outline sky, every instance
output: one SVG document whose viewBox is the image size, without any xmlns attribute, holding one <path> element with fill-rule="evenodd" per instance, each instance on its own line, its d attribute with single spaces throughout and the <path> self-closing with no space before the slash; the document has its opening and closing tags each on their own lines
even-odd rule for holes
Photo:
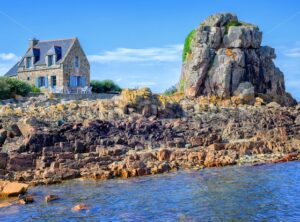
<svg viewBox="0 0 300 222">
<path fill-rule="evenodd" d="M 41 40 L 58 39 L 74 37 L 78 37 L 81 44 L 90 62 L 91 68 L 91 79 L 101 80 L 106 79 L 111 79 L 121 86 L 130 88 L 145 86 L 149 87 L 155 92 L 161 92 L 177 83 L 180 75 L 182 46 L 186 35 L 208 16 L 218 12 L 231 12 L 236 14 L 240 20 L 258 25 L 263 33 L 263 40 L 262 45 L 268 45 L 276 49 L 277 58 L 273 61 L 285 74 L 286 85 L 287 91 L 291 92 L 295 98 L 300 99 L 300 0 L 294 0 L 167 0 L 83 0 L 56 0 L 46 1 L 28 0 L 24 1 L 10 0 L 0 0 L 0 25 L 1 29 L 0 42 L 0 76 L 4 73 L 22 57 L 28 47 L 28 40 L 34 37 Z"/>
</svg>

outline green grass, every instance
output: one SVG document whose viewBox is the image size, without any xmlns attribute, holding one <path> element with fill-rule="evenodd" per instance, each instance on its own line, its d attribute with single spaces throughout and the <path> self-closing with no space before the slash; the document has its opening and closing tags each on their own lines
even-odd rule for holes
<svg viewBox="0 0 300 222">
<path fill-rule="evenodd" d="M 235 26 L 239 26 L 243 25 L 243 24 L 239 22 L 234 20 L 232 20 L 228 21 L 225 25 L 225 35 L 227 35 L 230 27 Z"/>
<path fill-rule="evenodd" d="M 182 60 L 183 62 L 185 61 L 188 54 L 189 53 L 191 52 L 190 44 L 195 32 L 195 30 L 192 30 L 188 35 L 185 40 L 184 45 L 182 56 Z"/>
<path fill-rule="evenodd" d="M 34 93 L 40 93 L 41 92 L 40 89 L 41 88 L 39 88 L 34 85 L 32 85 L 31 88 L 31 92 Z"/>
</svg>

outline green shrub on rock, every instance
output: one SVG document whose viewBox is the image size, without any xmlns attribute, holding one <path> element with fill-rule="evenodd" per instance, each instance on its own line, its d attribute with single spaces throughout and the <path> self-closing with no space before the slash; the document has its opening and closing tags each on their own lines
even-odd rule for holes
<svg viewBox="0 0 300 222">
<path fill-rule="evenodd" d="M 170 96 L 177 92 L 177 90 L 176 86 L 173 86 L 165 90 L 164 95 L 169 96 Z"/>
<path fill-rule="evenodd" d="M 190 44 L 193 38 L 195 31 L 196 30 L 192 30 L 188 35 L 185 40 L 184 45 L 182 56 L 182 60 L 183 62 L 185 61 L 188 54 L 192 52 L 191 51 Z"/>
<path fill-rule="evenodd" d="M 120 92 L 121 90 L 121 88 L 111 80 L 105 80 L 101 81 L 97 80 L 92 80 L 90 83 L 91 88 L 92 86 L 92 92 L 97 93 L 101 93 L 116 92 Z"/>
</svg>

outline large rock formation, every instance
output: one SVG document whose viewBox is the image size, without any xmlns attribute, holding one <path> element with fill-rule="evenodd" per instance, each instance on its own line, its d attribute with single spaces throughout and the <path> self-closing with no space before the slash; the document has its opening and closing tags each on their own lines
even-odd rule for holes
<svg viewBox="0 0 300 222">
<path fill-rule="evenodd" d="M 194 97 L 202 95 L 213 95 L 222 98 L 227 98 L 238 94 L 245 91 L 249 99 L 250 98 L 249 91 L 255 94 L 251 97 L 258 96 L 266 100 L 275 101 L 283 105 L 293 105 L 295 101 L 285 90 L 284 75 L 274 64 L 272 60 L 276 57 L 274 49 L 268 46 L 261 46 L 262 37 L 262 33 L 257 26 L 238 21 L 238 19 L 235 15 L 228 13 L 211 15 L 195 29 L 190 34 L 187 38 L 184 51 L 181 78 L 178 87 L 189 97 Z"/>
</svg>

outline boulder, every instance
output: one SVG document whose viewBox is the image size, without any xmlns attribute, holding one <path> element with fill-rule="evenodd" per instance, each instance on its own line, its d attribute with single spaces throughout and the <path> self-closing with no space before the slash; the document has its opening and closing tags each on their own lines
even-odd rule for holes
<svg viewBox="0 0 300 222">
<path fill-rule="evenodd" d="M 9 155 L 8 167 L 6 167 L 10 170 L 15 171 L 19 171 L 28 170 L 34 168 L 34 154 L 29 154 L 23 153 L 25 154 L 14 154 L 10 156 Z"/>
<path fill-rule="evenodd" d="M 298 115 L 295 120 L 295 124 L 300 125 L 300 115 Z"/>
<path fill-rule="evenodd" d="M 7 131 L 4 129 L 0 129 L 0 147 L 3 145 L 7 137 Z"/>
<path fill-rule="evenodd" d="M 282 106 L 276 102 L 271 102 L 266 105 L 268 108 L 279 108 Z"/>
<path fill-rule="evenodd" d="M 16 124 L 24 137 L 28 137 L 31 134 L 35 132 L 36 132 L 36 130 L 40 125 L 40 124 L 35 117 L 27 117 L 22 119 Z"/>
<path fill-rule="evenodd" d="M 22 135 L 22 134 L 17 124 L 13 124 L 10 126 L 12 134 L 17 137 Z"/>
<path fill-rule="evenodd" d="M 34 198 L 30 195 L 23 195 L 25 196 L 21 196 L 17 202 L 22 205 L 29 204 L 34 202 Z"/>
<path fill-rule="evenodd" d="M 243 102 L 247 104 L 254 104 L 255 102 L 255 93 L 254 86 L 249 82 L 244 82 L 240 83 L 237 89 L 234 93 L 234 96 L 236 96 L 240 97 Z"/>
<path fill-rule="evenodd" d="M 59 197 L 55 195 L 50 194 L 46 196 L 45 195 L 45 199 L 44 197 L 46 203 L 51 202 L 57 200 L 59 200 Z"/>
<path fill-rule="evenodd" d="M 168 149 L 160 149 L 157 154 L 157 159 L 160 161 L 169 161 L 169 160 L 171 156 L 172 151 Z"/>
<path fill-rule="evenodd" d="M 84 143 L 80 141 L 76 140 L 75 143 L 74 147 L 75 145 L 75 151 L 74 149 L 75 153 L 84 153 L 85 149 Z"/>
<path fill-rule="evenodd" d="M 3 196 L 19 196 L 17 195 L 26 193 L 29 186 L 27 184 L 14 182 L 9 182 L 7 183 L 6 183 L 2 190 L 1 192 L 0 190 L 0 195 Z"/>
<path fill-rule="evenodd" d="M 71 210 L 75 212 L 85 210 L 89 210 L 89 207 L 87 205 L 83 204 L 77 204 L 79 205 L 75 205 Z"/>
<path fill-rule="evenodd" d="M 224 99 L 234 96 L 238 96 L 247 102 L 254 103 L 254 98 L 261 94 L 266 95 L 269 101 L 276 101 L 282 105 L 289 106 L 294 105 L 295 101 L 290 94 L 286 93 L 285 86 L 284 75 L 275 65 L 273 61 L 276 57 L 274 48 L 266 46 L 261 46 L 262 38 L 262 33 L 257 26 L 239 21 L 235 14 L 228 13 L 219 13 L 209 17 L 196 28 L 190 35 L 185 47 L 189 51 L 183 50 L 188 55 L 184 57 L 180 80 L 178 86 L 178 90 L 184 92 L 185 95 L 191 98 L 201 96 L 215 96 Z"/>
<path fill-rule="evenodd" d="M 1 153 L 0 151 L 0 169 L 6 169 L 8 154 L 6 153 Z"/>
</svg>

